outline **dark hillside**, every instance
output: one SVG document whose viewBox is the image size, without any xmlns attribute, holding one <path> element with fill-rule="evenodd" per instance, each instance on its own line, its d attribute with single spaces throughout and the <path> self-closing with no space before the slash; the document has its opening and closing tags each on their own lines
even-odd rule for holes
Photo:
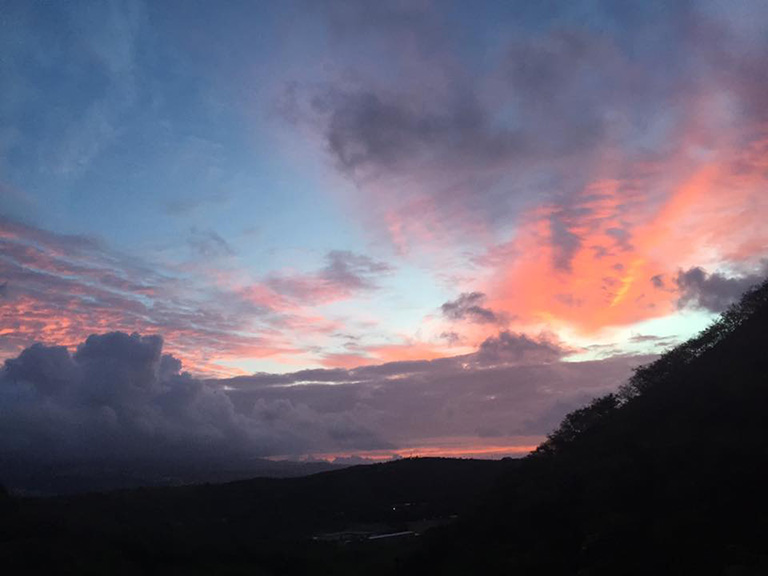
<svg viewBox="0 0 768 576">
<path fill-rule="evenodd" d="M 0 564 L 18 573 L 55 568 L 56 573 L 83 574 L 123 573 L 128 574 L 304 574 L 311 573 L 346 574 L 387 568 L 386 562 L 394 562 L 400 549 L 414 546 L 415 535 L 393 543 L 368 544 L 367 538 L 372 535 L 425 530 L 463 512 L 480 494 L 488 491 L 504 471 L 514 468 L 520 461 L 488 461 L 418 458 L 380 464 L 354 467 L 300 478 L 282 479 L 263 478 L 226 484 L 144 489 L 66 497 L 25 499 L 17 502 L 20 513 L 12 519 L 6 515 L 0 543 Z"/>
<path fill-rule="evenodd" d="M 595 575 L 642 574 L 768 574 L 768 306 L 768 282 L 749 293 L 708 330 L 637 372 L 619 395 L 608 395 L 569 415 L 538 451 L 525 459 L 519 471 L 490 496 L 481 509 L 429 541 L 428 549 L 412 566 L 413 573 L 456 574 L 572 574 Z"/>
</svg>

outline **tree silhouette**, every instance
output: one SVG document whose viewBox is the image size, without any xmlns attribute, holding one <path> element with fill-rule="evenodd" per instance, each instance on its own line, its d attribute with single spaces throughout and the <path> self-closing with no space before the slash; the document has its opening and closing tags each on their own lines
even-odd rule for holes
<svg viewBox="0 0 768 576">
<path fill-rule="evenodd" d="M 551 454 L 560 450 L 594 427 L 600 422 L 619 405 L 619 397 L 611 393 L 595 399 L 586 406 L 567 414 L 557 429 L 549 434 L 546 441 L 537 448 L 536 454 Z"/>
</svg>

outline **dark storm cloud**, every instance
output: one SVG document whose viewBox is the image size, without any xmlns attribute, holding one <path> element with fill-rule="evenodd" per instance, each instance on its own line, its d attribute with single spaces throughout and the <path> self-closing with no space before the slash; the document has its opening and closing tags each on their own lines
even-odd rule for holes
<svg viewBox="0 0 768 576">
<path fill-rule="evenodd" d="M 768 272 L 768 261 L 764 261 L 757 273 L 735 277 L 731 277 L 718 273 L 708 273 L 703 269 L 699 267 L 692 268 L 686 271 L 680 271 L 675 279 L 679 293 L 678 307 L 690 307 L 702 309 L 712 312 L 719 313 L 738 300 L 741 295 L 749 288 L 764 280 Z"/>
<path fill-rule="evenodd" d="M 204 461 L 211 458 L 301 454 L 323 449 L 374 449 L 388 446 L 349 414 L 322 414 L 297 399 L 281 398 L 256 398 L 247 412 L 237 411 L 222 387 L 212 385 L 180 372 L 181 362 L 162 352 L 162 339 L 158 336 L 145 336 L 110 333 L 90 336 L 72 355 L 65 347 L 48 347 L 38 344 L 26 349 L 16 358 L 7 360 L 0 376 L 0 450 L 2 456 L 43 461 L 182 460 Z"/>
<path fill-rule="evenodd" d="M 462 293 L 457 299 L 444 303 L 441 307 L 441 311 L 446 318 L 453 320 L 466 320 L 479 323 L 496 323 L 502 321 L 501 317 L 491 309 L 483 306 L 482 305 L 486 298 L 484 294 L 479 292 L 472 292 L 470 293 Z"/>
</svg>

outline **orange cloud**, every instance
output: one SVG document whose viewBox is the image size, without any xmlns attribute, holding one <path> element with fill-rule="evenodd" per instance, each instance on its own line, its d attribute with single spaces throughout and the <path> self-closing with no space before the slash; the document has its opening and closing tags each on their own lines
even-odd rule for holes
<svg viewBox="0 0 768 576">
<path fill-rule="evenodd" d="M 763 225 L 768 212 L 767 178 L 768 158 L 768 140 L 764 137 L 752 142 L 741 151 L 721 153 L 703 161 L 692 162 L 685 152 L 651 172 L 652 178 L 598 180 L 584 189 L 568 210 L 554 205 L 530 211 L 522 220 L 528 222 L 514 240 L 510 259 L 496 264 L 495 277 L 485 289 L 491 306 L 517 316 L 522 324 L 548 326 L 554 329 L 565 326 L 588 333 L 610 326 L 625 325 L 668 314 L 674 310 L 677 296 L 674 292 L 655 289 L 649 280 L 656 275 L 674 275 L 679 269 L 694 266 L 743 265 L 765 256 L 768 249 L 768 228 Z M 553 219 L 559 219 L 573 245 L 568 267 L 555 267 L 559 240 L 553 230 Z M 670 187 L 667 195 L 657 191 L 662 185 Z M 661 177 L 658 173 L 662 168 L 670 175 Z"/>
<path fill-rule="evenodd" d="M 391 362 L 425 360 L 430 360 L 450 356 L 452 351 L 427 343 L 417 342 L 385 345 L 366 347 L 355 353 L 333 353 L 325 355 L 321 363 L 325 368 L 350 368 Z"/>
</svg>

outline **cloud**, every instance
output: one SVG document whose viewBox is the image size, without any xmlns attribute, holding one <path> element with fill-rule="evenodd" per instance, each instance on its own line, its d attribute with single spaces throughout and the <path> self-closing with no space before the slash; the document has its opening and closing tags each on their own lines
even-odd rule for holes
<svg viewBox="0 0 768 576">
<path fill-rule="evenodd" d="M 514 334 L 507 331 L 502 331 L 497 336 L 489 338 L 482 342 L 476 356 L 481 362 L 495 364 L 509 364 L 526 362 L 531 363 L 540 363 L 544 364 L 559 360 L 568 352 L 562 346 L 545 338 L 535 340 L 525 334 Z"/>
<path fill-rule="evenodd" d="M 340 39 L 355 39 L 378 36 L 386 43 L 394 37 L 404 42 L 411 41 L 418 42 L 421 48 L 440 44 L 440 30 L 434 18 L 434 11 L 431 6 L 423 3 L 397 2 L 384 3 L 368 0 L 357 2 L 349 2 L 345 0 L 328 0 L 322 3 L 311 3 L 320 9 L 322 14 L 328 21 L 330 30 L 334 36 Z"/>
<path fill-rule="evenodd" d="M 66 348 L 35 345 L 26 349 L 16 358 L 7 360 L 0 376 L 0 455 L 5 458 L 42 462 L 157 462 L 200 462 L 274 455 L 306 454 L 318 450 L 387 448 L 387 444 L 376 437 L 351 414 L 318 412 L 297 398 L 256 398 L 248 410 L 237 410 L 225 390 L 180 372 L 181 364 L 177 359 L 162 352 L 162 337 L 114 332 L 102 335 L 90 335 L 72 355 Z"/>
<path fill-rule="evenodd" d="M 336 251 L 330 252 L 327 256 L 327 265 L 320 273 L 321 277 L 331 282 L 347 286 L 353 289 L 369 290 L 376 288 L 375 279 L 379 276 L 391 271 L 391 267 L 382 262 L 374 260 L 366 256 L 353 253 L 349 251 Z"/>
<path fill-rule="evenodd" d="M 445 331 L 440 334 L 440 338 L 445 340 L 451 345 L 455 344 L 461 341 L 461 336 L 457 332 L 451 331 Z"/>
<path fill-rule="evenodd" d="M 666 100 L 685 79 L 668 77 L 655 67 L 651 75 L 642 60 L 638 72 L 621 43 L 623 30 L 614 34 L 596 33 L 580 23 L 545 21 L 538 34 L 510 34 L 499 41 L 480 40 L 492 55 L 480 72 L 468 66 L 463 44 L 449 40 L 477 30 L 456 30 L 437 10 L 425 9 L 357 24 L 375 30 L 372 37 L 343 34 L 339 42 L 356 43 L 357 50 L 377 52 L 379 44 L 387 47 L 393 61 L 407 63 L 388 75 L 371 78 L 353 59 L 349 67 L 358 73 L 329 79 L 327 85 L 307 87 L 303 115 L 312 119 L 336 166 L 355 181 L 376 207 L 395 212 L 414 227 L 413 219 L 426 220 L 430 230 L 443 227 L 446 234 L 459 236 L 480 226 L 506 226 L 526 205 L 556 200 L 567 213 L 570 197 L 587 185 L 604 146 L 626 147 L 632 156 L 644 161 L 652 156 L 648 149 L 663 146 L 667 128 L 656 104 Z M 555 256 L 556 266 L 566 269 L 579 236 L 562 218 L 552 217 L 553 241 L 563 249 Z M 302 86 L 293 85 L 291 95 L 302 108 Z M 353 9 L 344 13 L 345 21 L 360 21 Z M 339 20 L 337 8 L 330 10 L 331 27 Z M 419 202 L 427 210 L 412 210 Z"/>
<path fill-rule="evenodd" d="M 225 285 L 211 283 L 205 274 L 192 274 L 182 269 L 159 264 L 147 258 L 140 260 L 112 249 L 95 238 L 53 233 L 0 216 L 0 274 L 6 306 L 0 307 L 0 352 L 6 357 L 35 342 L 73 346 L 90 333 L 117 330 L 129 332 L 163 331 L 173 343 L 173 351 L 183 359 L 189 370 L 209 374 L 232 374 L 232 369 L 221 364 L 229 360 L 298 352 L 283 331 L 298 323 L 299 311 L 290 316 L 275 310 L 267 297 L 256 297 Z M 201 231 L 199 239 L 203 253 L 228 251 L 215 237 Z"/>
<path fill-rule="evenodd" d="M 164 204 L 165 212 L 170 215 L 175 216 L 186 216 L 204 207 L 215 207 L 231 202 L 231 194 L 225 191 L 220 191 L 196 197 L 187 197 L 179 198 L 168 201 Z"/>
<path fill-rule="evenodd" d="M 392 268 L 385 263 L 366 256 L 348 251 L 333 250 L 326 255 L 326 265 L 315 273 L 309 274 L 292 274 L 274 275 L 267 280 L 267 285 L 278 293 L 308 303 L 324 303 L 347 298 L 357 293 L 376 290 L 381 277 L 391 272 Z"/>
<path fill-rule="evenodd" d="M 635 334 L 630 338 L 630 342 L 637 343 L 651 343 L 655 344 L 659 346 L 666 346 L 676 341 L 676 337 L 666 336 L 660 336 L 648 334 Z"/>
<path fill-rule="evenodd" d="M 240 377 L 225 381 L 236 389 L 255 387 L 261 388 L 274 387 L 292 387 L 296 385 L 377 383 L 382 381 L 433 378 L 438 379 L 458 374 L 466 375 L 468 386 L 475 377 L 487 370 L 497 369 L 514 371 L 517 367 L 543 366 L 555 363 L 569 354 L 570 350 L 545 335 L 537 337 L 503 331 L 484 340 L 474 353 L 433 359 L 403 360 L 345 368 L 319 369 L 304 370 L 280 375 L 260 374 Z"/>
<path fill-rule="evenodd" d="M 330 92 L 314 101 L 316 112 L 328 115 L 325 137 L 331 152 L 343 170 L 360 178 L 381 176 L 383 171 L 411 169 L 420 161 L 464 165 L 480 163 L 489 166 L 508 155 L 518 144 L 515 135 L 492 127 L 486 113 L 474 99 L 457 95 L 443 107 L 425 111 L 416 107 L 415 102 L 404 95 L 392 94 L 387 95 L 363 91 L 359 92 Z"/>
<path fill-rule="evenodd" d="M 112 2 L 86 7 L 74 17 L 65 6 L 48 6 L 45 11 L 50 20 L 39 17 L 34 6 L 17 6 L 8 12 L 8 27 L 2 31 L 14 44 L 3 49 L 8 56 L 2 68 L 3 83 L 15 86 L 16 94 L 3 99 L 3 120 L 8 129 L 0 138 L 13 134 L 17 135 L 12 144 L 30 151 L 24 158 L 33 158 L 41 173 L 55 176 L 61 182 L 81 176 L 107 148 L 114 144 L 125 131 L 125 118 L 136 108 L 140 85 L 137 71 L 141 53 L 146 44 L 147 15 L 142 2 Z M 35 126 L 25 128 L 23 118 L 33 112 L 37 119 Z"/>
<path fill-rule="evenodd" d="M 478 323 L 496 323 L 502 320 L 492 309 L 481 306 L 486 298 L 484 294 L 479 292 L 472 292 L 470 293 L 463 293 L 455 300 L 446 302 L 441 307 L 441 311 L 446 318 L 453 320 L 466 320 Z"/>
<path fill-rule="evenodd" d="M 552 422 L 579 402 L 616 388 L 642 358 L 616 358 L 593 362 L 557 362 L 564 352 L 549 341 L 505 333 L 489 340 L 474 354 L 428 361 L 397 362 L 351 369 L 314 369 L 285 374 L 260 374 L 221 380 L 199 380 L 182 371 L 181 361 L 163 351 L 162 337 L 114 332 L 89 336 L 72 354 L 64 347 L 35 344 L 6 362 L 0 373 L 0 460 L 58 466 L 77 462 L 87 465 L 128 465 L 140 462 L 158 470 L 176 466 L 224 464 L 254 457 L 279 456 L 406 454 L 422 445 L 432 452 L 461 448 L 467 453 L 482 453 L 492 430 L 495 444 L 515 453 L 539 442 Z"/>
<path fill-rule="evenodd" d="M 768 272 L 768 261 L 763 261 L 760 271 L 756 273 L 733 277 L 716 272 L 708 274 L 702 267 L 695 267 L 685 271 L 680 271 L 675 279 L 679 293 L 678 306 L 682 308 L 687 307 L 699 308 L 714 313 L 719 313 L 738 300 L 741 295 L 749 288 L 764 280 Z"/>
<path fill-rule="evenodd" d="M 235 251 L 228 242 L 212 229 L 206 229 L 204 230 L 194 227 L 190 231 L 190 235 L 188 242 L 191 249 L 195 252 L 197 256 L 204 258 L 218 258 L 227 257 L 235 255 Z"/>
<path fill-rule="evenodd" d="M 591 362 L 560 362 L 566 351 L 551 342 L 509 333 L 503 333 L 485 342 L 476 353 L 432 360 L 400 362 L 329 371 L 285 374 L 281 383 L 265 384 L 266 374 L 224 381 L 235 403 L 249 405 L 253 398 L 299 398 L 319 411 L 351 412 L 370 423 L 374 432 L 392 444 L 389 453 L 409 454 L 405 447 L 430 446 L 447 450 L 460 439 L 466 453 L 479 453 L 488 443 L 488 431 L 493 429 L 496 443 L 506 445 L 510 454 L 517 447 L 537 444 L 567 411 L 595 396 L 615 389 L 631 372 L 631 368 L 649 357 L 619 357 Z"/>
<path fill-rule="evenodd" d="M 765 254 L 765 194 L 766 122 L 763 68 L 768 47 L 754 26 L 767 14 L 755 6 L 727 12 L 717 3 L 628 2 L 620 10 L 603 1 L 588 3 L 553 2 L 546 9 L 511 5 L 500 13 L 478 9 L 469 25 L 426 3 L 415 9 L 384 6 L 375 16 L 342 3 L 326 6 L 335 64 L 323 79 L 291 83 L 291 96 L 300 113 L 295 116 L 313 131 L 333 166 L 355 186 L 352 201 L 362 217 L 389 239 L 401 255 L 417 250 L 437 276 L 466 274 L 466 260 L 483 265 L 483 283 L 471 287 L 487 295 L 490 308 L 530 325 L 553 323 L 587 333 L 675 313 L 673 291 L 654 290 L 647 278 L 666 279 L 671 289 L 675 270 L 710 260 L 736 267 Z"/>
</svg>

